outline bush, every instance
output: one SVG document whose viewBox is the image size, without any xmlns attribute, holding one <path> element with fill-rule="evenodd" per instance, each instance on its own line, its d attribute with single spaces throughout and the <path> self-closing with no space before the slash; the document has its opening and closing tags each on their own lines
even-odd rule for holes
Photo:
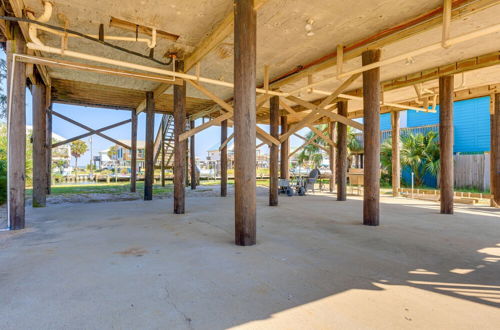
<svg viewBox="0 0 500 330">
<path fill-rule="evenodd" d="M 0 204 L 2 204 L 6 202 L 7 196 L 7 165 L 5 160 L 0 160 Z"/>
</svg>

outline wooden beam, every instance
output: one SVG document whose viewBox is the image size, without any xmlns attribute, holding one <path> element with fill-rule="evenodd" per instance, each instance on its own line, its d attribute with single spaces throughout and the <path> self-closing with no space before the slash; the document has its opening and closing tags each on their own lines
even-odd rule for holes
<svg viewBox="0 0 500 330">
<path fill-rule="evenodd" d="M 130 192 L 136 192 L 137 170 L 137 115 L 135 111 L 131 111 L 131 120 L 130 118 L 131 124 L 131 163 Z"/>
<path fill-rule="evenodd" d="M 221 146 L 224 145 L 224 147 L 220 149 L 221 173 L 221 187 L 220 191 L 221 197 L 227 197 L 227 183 L 228 179 L 227 172 L 228 164 L 227 149 L 227 145 L 226 141 L 228 141 L 227 135 L 227 131 L 228 121 L 226 120 L 221 123 Z"/>
<path fill-rule="evenodd" d="M 360 73 L 351 76 L 347 79 L 334 91 L 321 102 L 318 107 L 321 109 L 323 109 L 333 101 L 347 88 L 356 80 L 360 77 Z"/>
<path fill-rule="evenodd" d="M 195 128 L 183 133 L 179 135 L 179 141 L 183 141 L 190 137 L 191 136 L 200 132 L 212 126 L 220 124 L 220 123 L 233 117 L 233 113 L 227 112 L 211 120 L 210 121 L 198 126 Z"/>
<path fill-rule="evenodd" d="M 306 141 L 307 144 L 305 145 L 310 145 L 310 144 L 315 146 L 321 149 L 326 152 L 328 152 L 328 151 L 325 147 L 314 141 L 314 140 L 319 137 L 316 135 L 312 135 L 316 138 L 314 139 L 308 139 L 296 133 L 293 134 L 293 135 L 305 141 Z"/>
<path fill-rule="evenodd" d="M 185 82 L 183 86 L 174 86 L 174 165 L 174 205 L 173 209 L 175 214 L 185 214 L 185 180 L 186 168 L 187 142 L 185 139 L 181 140 L 180 136 L 184 133 L 186 126 L 186 85 Z M 176 69 L 179 71 L 183 71 L 184 67 L 184 63 L 180 61 Z"/>
<path fill-rule="evenodd" d="M 334 189 L 335 179 L 335 172 L 336 174 L 335 167 L 336 159 L 335 155 L 336 151 L 336 146 L 333 144 L 331 144 L 329 150 L 329 165 L 331 173 L 330 179 L 329 182 L 329 189 L 330 193 L 333 193 Z M 335 126 L 336 128 L 335 122 L 332 121 L 328 123 L 328 131 L 330 135 L 330 139 L 333 141 L 335 138 L 335 130 L 336 132 Z"/>
<path fill-rule="evenodd" d="M 145 151 L 145 168 L 144 191 L 144 200 L 148 201 L 153 199 L 154 168 L 154 116 L 155 100 L 152 92 L 146 92 L 146 98 L 147 102 L 146 111 L 146 128 Z"/>
<path fill-rule="evenodd" d="M 307 125 L 307 127 L 322 139 L 328 144 L 331 146 L 336 147 L 336 143 L 326 135 L 323 134 L 322 131 L 317 128 L 313 125 Z"/>
<path fill-rule="evenodd" d="M 453 209 L 454 192 L 453 190 L 454 182 L 453 147 L 454 142 L 453 121 L 453 97 L 454 79 L 453 75 L 445 76 L 439 78 L 439 97 L 440 101 L 439 124 L 440 161 L 440 197 L 441 214 L 453 214 L 454 210 Z"/>
<path fill-rule="evenodd" d="M 270 173 L 269 194 L 269 206 L 278 206 L 278 189 L 279 167 L 278 161 L 279 155 L 279 145 L 272 144 L 270 147 L 270 162 L 269 169 Z M 279 138 L 279 96 L 273 96 L 270 100 L 270 135 L 276 138 Z"/>
<path fill-rule="evenodd" d="M 221 146 L 219 147 L 219 151 L 222 151 L 228 144 L 233 138 L 234 136 L 234 131 L 232 134 L 223 141 L 221 141 Z"/>
<path fill-rule="evenodd" d="M 280 105 L 290 114 L 296 114 L 297 112 L 290 106 L 286 103 L 280 98 Z"/>
<path fill-rule="evenodd" d="M 114 143 L 121 146 L 126 149 L 130 150 L 130 146 L 127 145 L 119 141 L 104 134 L 97 130 L 95 130 L 70 118 L 63 115 L 53 110 L 52 109 L 51 113 L 56 116 L 75 125 L 84 129 L 85 129 L 93 134 L 97 135 Z"/>
<path fill-rule="evenodd" d="M 42 81 L 37 81 L 37 84 L 32 85 L 32 100 L 33 122 L 32 139 L 33 149 L 32 153 L 33 163 L 33 186 L 32 207 L 46 207 L 47 183 L 47 177 L 46 173 L 47 167 L 47 155 L 46 151 L 47 147 L 46 142 L 46 88 Z"/>
<path fill-rule="evenodd" d="M 12 60 L 14 53 L 26 53 L 26 48 L 24 40 L 21 32 L 18 27 L 14 27 L 12 33 L 12 39 L 7 41 L 7 81 L 7 94 L 9 98 L 10 108 L 9 122 L 7 134 L 8 152 L 8 190 L 7 203 L 8 221 L 11 231 L 25 228 L 25 175 L 26 153 L 26 115 L 25 110 L 26 106 L 25 102 L 26 94 L 26 67 L 25 63 L 15 62 L 13 71 Z"/>
<path fill-rule="evenodd" d="M 235 161 L 235 245 L 247 246 L 256 244 L 256 154 L 255 150 L 256 144 L 256 99 L 255 92 L 256 70 L 256 12 L 254 8 L 254 0 L 240 0 L 234 2 L 234 103 L 235 107 L 234 116 L 235 144 L 234 142 Z"/>
<path fill-rule="evenodd" d="M 400 112 L 396 111 L 391 113 L 392 135 L 392 188 L 394 197 L 399 197 L 400 193 L 399 191 L 400 187 L 401 175 L 401 170 L 400 147 Z"/>
<path fill-rule="evenodd" d="M 115 17 L 111 17 L 109 24 L 110 27 L 119 28 L 128 31 L 136 33 L 144 34 L 145 35 L 152 36 L 152 28 L 124 20 Z M 176 42 L 180 36 L 168 32 L 156 29 L 156 34 L 157 38 L 160 38 Z"/>
<path fill-rule="evenodd" d="M 101 133 L 107 130 L 121 126 L 127 124 L 131 122 L 130 118 L 129 120 L 125 120 L 96 130 L 92 130 L 88 132 L 74 137 L 66 140 L 55 143 L 51 145 L 51 148 L 56 148 L 60 146 L 65 145 L 77 140 L 83 139 L 92 135 L 97 134 L 94 132 L 98 132 Z"/>
<path fill-rule="evenodd" d="M 52 146 L 51 148 L 52 142 L 52 115 L 50 111 L 52 105 L 51 100 L 50 87 L 46 87 L 47 95 L 46 97 L 47 105 L 45 109 L 46 118 L 47 126 L 46 124 L 47 129 L 46 136 L 46 147 L 47 145 L 46 152 L 47 152 L 46 156 L 47 158 L 46 163 L 47 191 L 48 196 L 51 194 L 52 176 Z"/>
<path fill-rule="evenodd" d="M 376 68 L 371 70 L 363 72 L 363 97 L 364 119 L 364 168 L 363 220 L 363 225 L 375 226 L 379 226 L 380 210 L 379 206 L 380 192 L 380 94 L 380 68 Z M 362 65 L 365 66 L 380 60 L 380 50 L 367 50 L 362 55 Z"/>
</svg>

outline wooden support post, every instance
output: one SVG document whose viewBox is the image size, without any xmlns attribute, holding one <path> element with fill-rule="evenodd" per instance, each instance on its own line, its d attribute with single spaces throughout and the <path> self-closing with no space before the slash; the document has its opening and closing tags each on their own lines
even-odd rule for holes
<svg viewBox="0 0 500 330">
<path fill-rule="evenodd" d="M 131 113 L 131 173 L 130 192 L 136 192 L 137 170 L 137 117 L 138 115 L 134 109 Z"/>
<path fill-rule="evenodd" d="M 165 185 L 165 136 L 166 132 L 165 131 L 166 129 L 165 124 L 165 120 L 163 120 L 162 119 L 160 133 L 161 131 L 161 140 L 160 144 L 161 160 L 160 168 L 161 174 L 161 186 L 164 187 Z"/>
<path fill-rule="evenodd" d="M 363 225 L 378 226 L 380 214 L 379 206 L 380 192 L 380 93 L 380 68 L 376 68 L 371 70 L 363 72 L 364 137 L 364 182 Z M 362 65 L 367 65 L 379 61 L 380 57 L 380 50 L 369 50 L 362 53 Z"/>
<path fill-rule="evenodd" d="M 453 101 L 454 79 L 453 75 L 439 77 L 439 99 L 440 109 L 439 114 L 440 160 L 440 190 L 441 196 L 440 201 L 442 214 L 453 214 L 454 186 L 453 148 L 454 141 L 453 122 Z"/>
<path fill-rule="evenodd" d="M 196 174 L 197 170 L 196 166 L 195 145 L 195 135 L 194 135 L 190 137 L 190 149 L 189 147 L 190 155 L 190 169 L 191 167 L 190 175 L 190 179 L 191 189 L 195 191 L 197 184 Z M 195 121 L 191 119 L 190 124 L 190 129 L 196 128 L 195 127 Z"/>
<path fill-rule="evenodd" d="M 227 172 L 228 163 L 227 150 L 227 144 L 221 149 L 220 154 L 221 187 L 220 192 L 221 190 L 221 197 L 226 197 L 227 195 L 227 179 L 228 181 Z M 221 146 L 227 139 L 227 128 L 228 122 L 229 121 L 225 120 L 221 123 Z"/>
<path fill-rule="evenodd" d="M 337 195 L 337 201 L 346 201 L 347 197 L 347 170 L 348 165 L 347 144 L 347 126 L 337 121 L 337 144 L 336 167 L 336 173 Z M 342 116 L 347 116 L 348 112 L 348 103 L 345 99 L 337 103 L 338 114 Z"/>
<path fill-rule="evenodd" d="M 25 180 L 26 136 L 25 102 L 26 90 L 26 63 L 17 62 L 12 67 L 12 54 L 17 53 L 24 54 L 26 50 L 25 42 L 19 27 L 15 25 L 12 32 L 12 40 L 7 40 L 7 95 L 13 97 L 9 100 L 10 104 L 10 112 L 8 116 L 8 214 L 10 229 L 14 230 L 23 229 L 25 226 Z"/>
<path fill-rule="evenodd" d="M 494 107 L 493 121 L 492 142 L 492 156 L 493 160 L 492 164 L 493 170 L 492 168 L 493 179 L 491 180 L 493 184 L 493 189 L 491 190 L 493 197 L 494 207 L 500 207 L 500 93 L 495 94 Z"/>
<path fill-rule="evenodd" d="M 281 179 L 285 179 L 288 180 L 289 178 L 289 138 L 288 138 L 281 142 L 280 151 L 280 175 Z M 281 116 L 280 120 L 281 124 L 281 135 L 287 133 L 288 129 L 288 125 L 287 116 Z"/>
<path fill-rule="evenodd" d="M 392 183 L 393 197 L 399 197 L 400 181 L 401 170 L 399 141 L 400 141 L 400 111 L 394 111 L 391 113 L 392 125 Z"/>
<path fill-rule="evenodd" d="M 146 130 L 145 153 L 145 170 L 144 193 L 144 200 L 153 200 L 154 167 L 154 114 L 155 102 L 153 92 L 146 92 Z"/>
<path fill-rule="evenodd" d="M 269 167 L 270 173 L 269 200 L 269 206 L 278 206 L 278 190 L 279 168 L 278 160 L 279 156 L 279 148 L 277 145 L 271 144 L 270 149 L 270 163 Z M 278 139 L 279 139 L 279 118 L 280 120 L 279 111 L 279 96 L 274 96 L 270 98 L 270 135 Z"/>
<path fill-rule="evenodd" d="M 329 189 L 330 193 L 333 193 L 334 189 L 336 173 L 335 169 L 336 163 L 335 165 L 336 159 L 335 161 L 336 152 L 335 147 L 334 145 L 330 145 L 329 150 L 329 165 L 331 173 L 330 179 L 329 182 Z M 329 125 L 328 129 L 331 141 L 335 141 L 335 126 L 336 128 L 335 122 L 331 121 L 330 121 L 328 125 Z"/>
<path fill-rule="evenodd" d="M 46 126 L 47 130 L 46 133 L 46 169 L 47 191 L 48 196 L 51 194 L 52 178 L 52 114 L 50 110 L 52 107 L 51 102 L 49 101 L 45 112 L 46 116 Z M 50 87 L 47 87 L 48 95 L 50 95 Z"/>
<path fill-rule="evenodd" d="M 46 88 L 41 80 L 32 85 L 32 108 L 33 120 L 32 139 L 33 179 L 33 184 L 32 207 L 46 207 L 47 181 L 47 160 L 46 145 L 47 141 L 46 134 Z"/>
<path fill-rule="evenodd" d="M 254 8 L 254 0 L 240 0 L 234 2 L 234 124 L 235 136 L 234 140 L 235 154 L 235 244 L 243 246 L 254 245 L 256 241 L 256 133 L 256 97 L 255 93 L 256 83 L 256 12 Z"/>
<path fill-rule="evenodd" d="M 190 148 L 189 141 L 187 140 L 185 140 L 185 144 L 186 148 L 185 153 L 185 165 L 184 169 L 185 187 L 189 186 L 190 184 L 189 166 L 190 162 Z"/>
<path fill-rule="evenodd" d="M 185 188 L 186 158 L 187 140 L 180 141 L 179 136 L 185 131 L 186 125 L 186 111 L 185 107 L 186 101 L 186 84 L 184 81 L 183 84 L 174 86 L 174 214 L 185 214 Z M 180 60 L 177 64 L 177 71 L 183 72 L 184 63 Z"/>
</svg>

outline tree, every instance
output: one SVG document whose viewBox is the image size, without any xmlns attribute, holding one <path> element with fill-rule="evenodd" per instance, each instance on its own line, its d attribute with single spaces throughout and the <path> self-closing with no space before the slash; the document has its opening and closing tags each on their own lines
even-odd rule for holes
<svg viewBox="0 0 500 330">
<path fill-rule="evenodd" d="M 108 157 L 111 159 L 113 159 L 114 169 L 115 178 L 115 182 L 117 182 L 118 178 L 118 175 L 116 165 L 115 157 L 118 153 L 118 148 L 115 144 L 114 146 L 110 147 L 107 153 Z"/>
<path fill-rule="evenodd" d="M 414 178 L 416 186 L 422 186 L 424 177 L 428 173 L 435 176 L 439 173 L 440 163 L 440 153 L 438 141 L 438 132 L 430 131 L 426 134 L 410 134 L 402 137 L 401 162 L 403 166 L 408 166 L 414 174 Z"/>
<path fill-rule="evenodd" d="M 7 76 L 7 69 L 6 62 L 4 59 L 0 59 L 0 117 L 1 119 L 6 118 L 7 101 L 7 97 L 3 86 L 5 86 L 5 80 Z"/>
<path fill-rule="evenodd" d="M 306 163 L 313 163 L 315 167 L 320 167 L 323 160 L 323 155 L 320 150 L 318 146 L 314 144 L 307 144 L 303 149 L 297 156 L 297 161 L 300 167 Z M 313 141 L 317 144 L 322 146 L 326 146 L 326 142 L 322 138 L 317 136 Z M 305 139 L 309 140 L 316 134 L 311 131 L 306 134 Z M 326 127 L 326 125 L 321 125 L 318 127 L 322 132 Z"/>
<path fill-rule="evenodd" d="M 80 140 L 76 140 L 71 143 L 71 155 L 76 158 L 75 159 L 75 175 L 77 175 L 77 174 L 78 164 L 77 166 L 78 158 L 80 157 L 86 152 L 88 147 L 86 143 L 84 141 Z"/>
</svg>

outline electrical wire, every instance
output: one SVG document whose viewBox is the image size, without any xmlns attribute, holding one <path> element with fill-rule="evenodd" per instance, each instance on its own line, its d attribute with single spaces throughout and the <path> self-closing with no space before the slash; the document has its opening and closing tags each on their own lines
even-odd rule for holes
<svg viewBox="0 0 500 330">
<path fill-rule="evenodd" d="M 7 16 L 0 16 L 0 19 L 7 20 L 5 21 L 24 22 L 34 24 L 46 27 L 51 29 L 70 34 L 78 36 L 83 38 L 106 46 L 126 53 L 146 59 L 162 65 L 170 65 L 174 59 L 171 56 L 167 62 L 163 62 L 152 57 L 130 50 L 93 37 L 92 37 L 80 32 L 72 30 L 49 24 L 40 22 L 26 18 L 22 18 Z"/>
</svg>

